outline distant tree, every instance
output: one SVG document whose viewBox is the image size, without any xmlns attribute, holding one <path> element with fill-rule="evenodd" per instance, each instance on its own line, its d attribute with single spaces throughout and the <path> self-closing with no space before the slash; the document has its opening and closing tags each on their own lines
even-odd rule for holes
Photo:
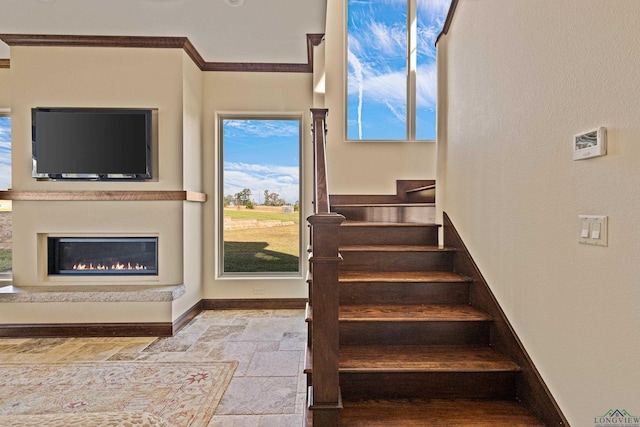
<svg viewBox="0 0 640 427">
<path fill-rule="evenodd" d="M 234 196 L 230 195 L 226 195 L 228 196 L 224 196 L 223 201 L 224 206 L 226 207 L 232 205 L 234 201 Z"/>
<path fill-rule="evenodd" d="M 239 192 L 234 195 L 234 204 L 238 206 L 246 206 L 251 200 L 251 190 L 247 188 L 246 188 Z"/>
<path fill-rule="evenodd" d="M 294 210 L 295 212 L 299 211 L 300 207 L 299 205 L 299 201 L 296 201 L 294 205 Z"/>
<path fill-rule="evenodd" d="M 254 203 L 250 200 L 246 203 L 245 207 L 248 209 L 254 209 Z"/>
<path fill-rule="evenodd" d="M 264 205 L 267 206 L 282 206 L 286 204 L 286 201 L 279 197 L 281 196 L 277 193 L 271 193 L 267 190 L 264 190 L 264 199 L 265 197 Z"/>
</svg>

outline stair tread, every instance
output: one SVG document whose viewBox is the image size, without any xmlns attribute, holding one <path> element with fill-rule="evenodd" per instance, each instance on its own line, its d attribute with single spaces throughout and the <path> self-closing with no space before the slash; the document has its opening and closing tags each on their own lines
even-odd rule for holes
<svg viewBox="0 0 640 427">
<path fill-rule="evenodd" d="M 418 427 L 441 426 L 456 427 L 463 426 L 486 427 L 540 427 L 545 425 L 536 418 L 519 402 L 508 400 L 487 400 L 403 399 L 394 400 L 382 399 L 378 400 L 343 401 L 344 408 L 340 414 L 340 427 L 379 427 L 383 426 L 406 427 Z"/>
<path fill-rule="evenodd" d="M 441 227 L 441 224 L 429 223 L 420 223 L 398 222 L 378 222 L 366 221 L 346 220 L 341 223 L 341 227 L 360 227 L 364 226 L 381 227 L 392 227 L 396 226 L 405 227 Z"/>
<path fill-rule="evenodd" d="M 491 347 L 459 346 L 340 346 L 340 372 L 459 372 L 520 371 L 520 367 L 515 363 Z"/>
<path fill-rule="evenodd" d="M 339 307 L 339 319 L 344 322 L 355 321 L 491 321 L 492 317 L 467 305 L 403 305 L 390 304 L 386 305 L 344 305 Z"/>
<path fill-rule="evenodd" d="M 352 282 L 469 282 L 472 280 L 468 277 L 451 271 L 393 271 L 389 272 L 379 271 L 343 271 L 339 273 L 339 282 L 343 283 Z"/>
<path fill-rule="evenodd" d="M 435 203 L 429 202 L 403 202 L 399 203 L 344 203 L 332 204 L 330 208 L 351 207 L 435 207 Z"/>
<path fill-rule="evenodd" d="M 455 249 L 440 246 L 426 245 L 342 245 L 338 250 L 345 252 L 359 251 L 380 252 L 455 252 Z"/>
</svg>

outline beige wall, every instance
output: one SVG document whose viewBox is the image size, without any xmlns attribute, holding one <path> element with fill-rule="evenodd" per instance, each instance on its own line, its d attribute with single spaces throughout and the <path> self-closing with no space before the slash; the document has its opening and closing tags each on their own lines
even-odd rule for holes
<svg viewBox="0 0 640 427">
<path fill-rule="evenodd" d="M 192 191 L 203 191 L 202 174 L 203 166 L 202 143 L 203 74 L 187 54 L 183 54 L 182 58 L 183 70 L 183 97 L 182 150 L 183 188 Z M 202 298 L 203 235 L 202 231 L 203 223 L 203 207 L 201 203 L 186 203 L 183 207 L 183 243 L 184 247 L 183 266 L 183 279 L 186 286 L 186 294 L 174 302 L 174 319 L 199 302 Z"/>
<path fill-rule="evenodd" d="M 304 185 L 301 217 L 303 221 L 311 213 L 312 177 L 312 157 L 310 129 L 310 114 L 309 110 L 312 106 L 312 75 L 308 73 L 251 73 L 229 72 L 204 72 L 203 123 L 204 158 L 203 186 L 209 197 L 204 207 L 203 293 L 203 297 L 209 299 L 242 298 L 306 298 L 308 289 L 304 280 L 304 271 L 295 277 L 262 278 L 258 279 L 239 278 L 237 279 L 219 278 L 215 267 L 219 252 L 219 198 L 220 200 L 218 133 L 217 114 L 292 114 L 302 117 L 303 151 L 302 171 L 304 178 L 300 185 Z M 307 233 L 305 226 L 302 231 L 306 243 Z M 256 287 L 262 290 L 256 292 Z"/>
<path fill-rule="evenodd" d="M 142 107 L 158 109 L 158 156 L 157 179 L 153 182 L 131 182 L 124 184 L 109 182 L 43 182 L 32 179 L 30 167 L 14 167 L 13 184 L 15 190 L 85 190 L 114 189 L 143 190 L 183 190 L 182 156 L 183 84 L 183 51 L 179 49 L 162 49 L 63 47 L 12 47 L 11 52 L 11 92 L 13 155 L 13 165 L 22 165 L 31 163 L 31 122 L 30 109 L 37 106 L 44 107 Z"/>
<path fill-rule="evenodd" d="M 342 0 L 327 0 L 327 12 L 325 42 L 325 65 L 326 69 L 325 92 L 325 107 L 329 109 L 327 141 L 327 155 L 330 192 L 334 194 L 394 194 L 396 189 L 395 180 L 400 179 L 434 179 L 436 174 L 435 170 L 436 148 L 435 142 L 420 141 L 392 142 L 383 142 L 345 141 L 346 126 L 345 121 L 346 114 L 345 110 L 346 58 L 346 2 Z"/>
<path fill-rule="evenodd" d="M 305 73 L 231 73 L 203 72 L 179 49 L 112 49 L 27 47 L 12 49 L 11 87 L 16 96 L 13 107 L 14 141 L 29 141 L 14 143 L 13 164 L 30 165 L 30 107 L 35 106 L 140 106 L 158 108 L 158 180 L 141 183 L 62 182 L 39 182 L 32 179 L 29 167 L 14 168 L 14 190 L 90 190 L 94 189 L 169 190 L 182 189 L 205 192 L 209 198 L 205 204 L 156 202 L 109 203 L 101 202 L 16 202 L 13 207 L 17 217 L 14 225 L 16 234 L 27 237 L 14 245 L 14 284 L 19 285 L 48 284 L 42 271 L 29 267 L 37 262 L 38 236 L 50 232 L 60 234 L 155 232 L 170 238 L 161 238 L 161 254 L 161 274 L 157 279 L 134 278 L 131 283 L 186 283 L 187 294 L 174 302 L 172 319 L 177 317 L 202 298 L 306 298 L 305 270 L 296 276 L 251 280 L 245 279 L 221 280 L 216 277 L 216 258 L 218 254 L 218 172 L 216 114 L 292 114 L 303 118 L 303 176 L 304 194 L 311 194 L 310 109 L 312 105 L 312 75 Z M 301 218 L 310 215 L 312 199 L 303 197 Z M 9 78 L 1 80 L 9 88 Z M 306 245 L 306 227 L 302 231 Z M 255 288 L 261 288 L 260 295 L 256 295 Z M 58 284 L 65 284 L 60 280 L 52 280 Z"/>
<path fill-rule="evenodd" d="M 612 408 L 626 409 L 633 415 L 640 413 L 640 370 L 637 363 L 640 352 L 640 301 L 638 249 L 640 234 L 636 213 L 640 208 L 640 95 L 640 31 L 640 1 L 571 0 L 561 1 L 461 0 L 449 34 L 439 44 L 438 207 L 448 213 L 572 426 L 592 426 L 594 418 Z M 572 161 L 572 135 L 601 126 L 609 128 L 608 156 L 580 161 Z M 609 247 L 584 246 L 578 243 L 579 214 L 609 215 Z"/>
<path fill-rule="evenodd" d="M 13 189 L 19 191 L 98 190 L 201 190 L 201 142 L 202 74 L 182 49 L 86 48 L 14 47 L 11 51 L 10 85 L 11 89 Z M 97 321 L 127 322 L 140 320 L 140 313 L 154 312 L 147 316 L 148 321 L 172 321 L 201 299 L 201 227 L 202 205 L 178 201 L 76 202 L 13 201 L 13 283 L 18 286 L 33 285 L 100 283 L 173 285 L 185 283 L 186 294 L 173 304 L 173 312 L 170 304 L 129 303 L 130 310 L 116 311 L 104 303 L 94 310 L 86 310 L 79 305 L 77 310 L 62 310 L 63 303 L 35 304 L 12 322 L 16 323 L 35 322 L 42 317 L 41 311 L 50 312 L 49 322 L 83 322 L 93 315 Z M 154 180 L 143 182 L 37 181 L 31 177 L 31 108 L 36 106 L 75 107 L 136 107 L 157 109 L 157 135 L 155 143 Z M 107 277 L 88 280 L 81 277 L 47 278 L 38 257 L 43 258 L 45 235 L 145 235 L 158 236 L 159 276 Z M 187 240 L 183 237 L 186 230 L 193 237 Z"/>
<path fill-rule="evenodd" d="M 9 108 L 10 104 L 10 69 L 0 68 L 0 111 Z"/>
</svg>

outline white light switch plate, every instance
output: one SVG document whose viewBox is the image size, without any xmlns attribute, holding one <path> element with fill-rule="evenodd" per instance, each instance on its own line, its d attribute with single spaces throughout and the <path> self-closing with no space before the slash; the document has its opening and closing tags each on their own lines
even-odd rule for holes
<svg viewBox="0 0 640 427">
<path fill-rule="evenodd" d="M 578 243 L 583 244 L 601 246 L 608 246 L 608 217 L 599 215 L 579 215 L 579 220 Z"/>
</svg>

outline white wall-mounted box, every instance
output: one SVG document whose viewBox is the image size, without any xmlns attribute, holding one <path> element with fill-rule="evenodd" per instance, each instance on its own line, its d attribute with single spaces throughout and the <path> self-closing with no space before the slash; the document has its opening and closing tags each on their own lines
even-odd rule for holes
<svg viewBox="0 0 640 427">
<path fill-rule="evenodd" d="M 606 128 L 600 126 L 599 128 L 575 135 L 573 139 L 573 160 L 580 160 L 595 157 L 607 155 L 607 137 Z"/>
</svg>

